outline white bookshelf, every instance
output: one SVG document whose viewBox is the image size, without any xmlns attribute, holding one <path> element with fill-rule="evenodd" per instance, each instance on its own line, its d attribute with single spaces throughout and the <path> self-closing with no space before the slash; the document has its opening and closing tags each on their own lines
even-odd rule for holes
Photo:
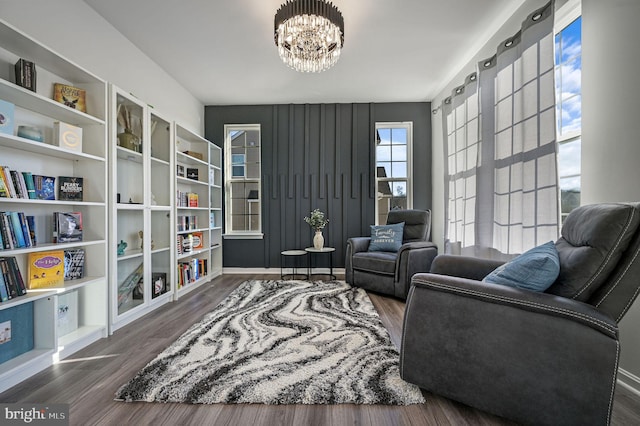
<svg viewBox="0 0 640 426">
<path fill-rule="evenodd" d="M 174 129 L 172 121 L 153 110 L 145 103 L 111 84 L 110 89 L 110 121 L 109 125 L 110 167 L 110 202 L 111 210 L 109 247 L 110 257 L 110 290 L 111 294 L 110 309 L 110 332 L 114 331 L 150 312 L 173 299 L 174 283 L 173 219 L 173 139 Z M 127 124 L 138 138 L 138 144 L 128 145 L 117 137 L 125 131 L 123 124 Z M 129 124 L 118 119 L 118 112 L 126 108 L 131 119 Z M 118 254 L 118 247 L 121 242 L 127 243 L 123 254 Z M 155 283 L 159 278 L 164 285 L 156 287 Z"/>
<path fill-rule="evenodd" d="M 221 202 L 218 198 L 223 194 L 219 185 L 213 186 L 216 174 L 221 178 L 221 156 L 219 148 L 202 137 L 176 123 L 175 138 L 175 217 L 176 265 L 175 269 L 176 279 L 176 299 L 187 292 L 206 284 L 222 273 L 222 250 L 221 231 L 211 224 L 211 214 L 216 221 L 221 218 Z M 197 205 L 189 204 L 190 195 L 185 198 L 184 194 L 197 194 Z M 202 270 L 203 263 L 206 263 L 206 275 Z M 190 241 L 197 242 L 188 250 Z M 200 274 L 195 275 L 196 264 Z M 197 169 L 197 176 L 192 172 Z M 192 174 L 188 173 L 191 168 Z"/>
<path fill-rule="evenodd" d="M 33 349 L 0 363 L 0 392 L 97 340 L 108 335 L 107 242 L 107 130 L 106 123 L 107 101 L 107 85 L 105 81 L 64 58 L 5 22 L 0 21 L 0 98 L 15 105 L 13 132 L 0 134 L 0 165 L 7 166 L 14 170 L 55 177 L 64 176 L 83 177 L 83 201 L 42 200 L 18 198 L 0 198 L 0 211 L 17 211 L 35 217 L 37 246 L 0 250 L 0 257 L 15 257 L 22 276 L 26 284 L 29 253 L 80 248 L 85 250 L 84 279 L 67 281 L 57 288 L 33 291 L 0 304 L 1 313 L 10 317 L 13 308 L 29 303 L 33 308 L 33 328 L 12 322 L 12 339 L 17 339 L 24 333 L 33 335 Z M 81 211 L 83 222 L 83 241 L 63 244 L 52 243 L 53 212 Z M 56 120 L 83 128 L 82 152 L 71 152 L 53 145 L 53 124 Z M 52 100 L 55 82 L 71 85 L 86 90 L 87 112 L 81 112 Z M 62 335 L 58 328 L 58 298 L 73 292 L 77 293 L 77 305 L 72 307 L 78 325 L 71 331 Z M 34 62 L 37 70 L 37 91 L 33 92 L 15 84 L 14 64 L 21 58 Z M 17 125 L 37 126 L 42 132 L 45 141 L 39 142 L 17 136 Z"/>
</svg>

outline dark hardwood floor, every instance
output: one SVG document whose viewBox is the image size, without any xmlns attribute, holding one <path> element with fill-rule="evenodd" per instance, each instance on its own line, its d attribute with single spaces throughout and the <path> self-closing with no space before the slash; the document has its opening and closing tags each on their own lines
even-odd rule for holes
<svg viewBox="0 0 640 426">
<path fill-rule="evenodd" d="M 202 405 L 147 403 L 126 403 L 113 400 L 115 391 L 153 358 L 168 346 L 191 325 L 199 320 L 243 281 L 249 279 L 275 279 L 276 275 L 225 275 L 214 280 L 212 285 L 188 294 L 177 302 L 169 304 L 88 347 L 1 394 L 0 402 L 70 403 L 70 425 L 249 425 L 253 426 L 298 425 L 507 425 L 511 422 L 424 391 L 427 403 L 407 406 L 353 405 L 295 405 L 281 406 L 252 404 L 236 405 Z M 403 303 L 392 298 L 369 294 L 394 342 L 399 348 L 404 307 Z M 640 398 L 618 385 L 615 397 L 612 425 L 640 424 Z"/>
</svg>

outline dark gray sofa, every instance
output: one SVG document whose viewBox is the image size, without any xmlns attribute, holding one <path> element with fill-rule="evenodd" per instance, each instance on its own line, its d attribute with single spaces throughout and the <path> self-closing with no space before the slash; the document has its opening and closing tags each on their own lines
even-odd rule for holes
<svg viewBox="0 0 640 426">
<path fill-rule="evenodd" d="M 398 252 L 368 252 L 370 237 L 358 237 L 350 238 L 347 242 L 345 261 L 345 279 L 348 284 L 380 293 L 391 295 L 405 300 L 408 292 L 411 278 L 415 273 L 429 271 L 433 260 L 437 254 L 437 246 L 430 241 L 431 214 L 430 210 L 391 210 L 388 215 L 387 224 L 405 223 L 403 233 L 403 243 Z"/>
<path fill-rule="evenodd" d="M 401 376 L 406 380 L 432 392 L 525 424 L 548 425 L 605 425 L 610 423 L 620 349 L 617 324 L 637 297 L 640 286 L 640 205 L 611 203 L 579 207 L 565 221 L 561 237 L 556 243 L 560 259 L 560 276 L 549 289 L 542 293 L 479 282 L 501 262 L 458 256 L 439 256 L 433 261 L 431 273 L 414 275 L 407 300 L 401 349 Z"/>
</svg>

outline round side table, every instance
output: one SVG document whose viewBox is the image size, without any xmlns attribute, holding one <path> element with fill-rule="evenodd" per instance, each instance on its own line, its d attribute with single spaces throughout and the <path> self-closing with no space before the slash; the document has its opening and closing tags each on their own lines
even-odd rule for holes
<svg viewBox="0 0 640 426">
<path fill-rule="evenodd" d="M 294 279 L 298 276 L 305 277 L 302 279 L 309 280 L 309 271 L 307 265 L 307 274 L 298 274 L 297 271 L 300 267 L 299 264 L 302 263 L 298 260 L 307 255 L 307 251 L 303 250 L 285 250 L 281 252 L 281 279 Z M 291 258 L 293 263 L 292 268 L 293 273 L 289 274 L 284 274 L 284 267 L 290 267 L 285 265 L 287 258 Z M 304 268 L 304 262 L 303 265 Z"/>
<path fill-rule="evenodd" d="M 321 249 L 317 249 L 313 247 L 308 247 L 304 250 L 309 253 L 309 263 L 308 269 L 309 277 L 313 276 L 313 257 L 318 255 L 325 254 L 329 255 L 329 263 L 330 265 L 329 274 L 314 274 L 317 275 L 328 275 L 331 279 L 335 280 L 337 279 L 333 272 L 333 253 L 337 250 L 333 247 L 324 247 Z"/>
</svg>

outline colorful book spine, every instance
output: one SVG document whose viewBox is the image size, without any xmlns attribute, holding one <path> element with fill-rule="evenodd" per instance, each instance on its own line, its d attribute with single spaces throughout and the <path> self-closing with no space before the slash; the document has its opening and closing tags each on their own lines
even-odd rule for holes
<svg viewBox="0 0 640 426">
<path fill-rule="evenodd" d="M 10 218 L 13 230 L 15 237 L 16 244 L 15 248 L 22 248 L 27 246 L 22 229 L 22 225 L 21 227 L 18 212 L 7 212 L 10 214 Z"/>
<path fill-rule="evenodd" d="M 23 177 L 25 182 L 29 200 L 30 199 L 37 199 L 36 195 L 34 182 L 32 173 L 30 172 L 22 172 Z"/>
<path fill-rule="evenodd" d="M 9 300 L 9 296 L 6 284 L 5 283 L 3 274 L 2 274 L 0 270 L 0 300 L 1 302 L 5 302 Z"/>
</svg>

